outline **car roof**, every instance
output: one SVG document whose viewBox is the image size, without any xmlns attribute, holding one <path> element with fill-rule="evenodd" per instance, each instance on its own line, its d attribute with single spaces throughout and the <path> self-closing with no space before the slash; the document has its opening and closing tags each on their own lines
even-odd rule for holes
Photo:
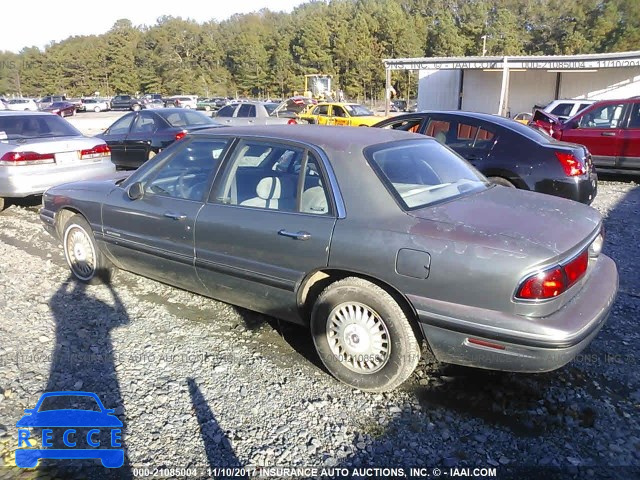
<svg viewBox="0 0 640 480">
<path fill-rule="evenodd" d="M 39 111 L 18 111 L 2 110 L 4 111 L 0 111 L 0 116 L 18 116 L 29 115 L 33 116 L 44 115 L 48 115 L 48 116 L 52 115 L 51 113 Z"/>
<path fill-rule="evenodd" d="M 429 141 L 435 141 L 431 137 L 417 136 L 413 133 L 396 130 L 379 130 L 373 131 L 369 128 L 363 127 L 337 126 L 309 125 L 273 125 L 259 126 L 227 126 L 200 130 L 191 134 L 195 137 L 211 134 L 220 135 L 256 137 L 266 137 L 283 141 L 294 141 L 301 142 L 337 150 L 343 150 L 349 148 L 361 149 L 370 145 L 402 140 L 412 140 L 423 139 Z"/>
</svg>

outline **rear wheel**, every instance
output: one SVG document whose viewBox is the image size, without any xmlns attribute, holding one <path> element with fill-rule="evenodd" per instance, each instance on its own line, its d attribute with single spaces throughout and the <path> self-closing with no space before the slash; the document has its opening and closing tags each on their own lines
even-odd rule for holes
<svg viewBox="0 0 640 480">
<path fill-rule="evenodd" d="M 95 241 L 90 225 L 82 215 L 76 214 L 69 219 L 64 226 L 63 237 L 63 246 L 65 257 L 73 275 L 80 281 L 91 284 L 102 283 L 107 283 L 110 279 L 113 273 L 114 268 L 110 261 L 100 252 Z"/>
<path fill-rule="evenodd" d="M 508 180 L 502 177 L 488 177 L 488 180 L 492 183 L 498 185 L 500 185 L 511 188 L 516 188 L 514 184 Z"/>
<path fill-rule="evenodd" d="M 314 343 L 322 361 L 331 374 L 348 385 L 365 391 L 380 392 L 392 390 L 405 381 L 413 372 L 420 358 L 420 347 L 412 327 L 404 311 L 388 292 L 371 282 L 358 277 L 347 277 L 328 286 L 319 296 L 314 305 L 311 318 L 311 329 Z"/>
</svg>

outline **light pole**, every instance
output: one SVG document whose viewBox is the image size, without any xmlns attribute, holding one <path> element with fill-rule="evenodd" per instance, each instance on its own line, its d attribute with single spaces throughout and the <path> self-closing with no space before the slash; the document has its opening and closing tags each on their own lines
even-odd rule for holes
<svg viewBox="0 0 640 480">
<path fill-rule="evenodd" d="M 484 35 L 480 37 L 483 39 L 482 54 L 483 58 L 486 54 L 486 43 L 487 35 Z"/>
</svg>

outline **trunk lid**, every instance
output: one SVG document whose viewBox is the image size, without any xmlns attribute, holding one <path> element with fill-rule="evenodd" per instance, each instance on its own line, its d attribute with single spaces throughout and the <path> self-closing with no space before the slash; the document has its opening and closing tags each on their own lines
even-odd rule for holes
<svg viewBox="0 0 640 480">
<path fill-rule="evenodd" d="M 601 216 L 595 209 L 579 203 L 553 196 L 498 186 L 493 186 L 484 191 L 438 205 L 409 212 L 415 217 L 451 225 L 463 226 L 487 235 L 499 235 L 545 248 L 556 255 L 563 254 L 582 242 L 598 228 L 601 222 Z"/>
</svg>

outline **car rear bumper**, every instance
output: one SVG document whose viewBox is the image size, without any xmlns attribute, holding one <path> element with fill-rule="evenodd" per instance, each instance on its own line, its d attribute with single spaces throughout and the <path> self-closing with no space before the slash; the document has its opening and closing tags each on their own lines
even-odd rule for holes
<svg viewBox="0 0 640 480">
<path fill-rule="evenodd" d="M 542 318 L 531 318 L 472 307 L 453 305 L 449 308 L 455 312 L 456 316 L 442 314 L 442 305 L 434 307 L 434 302 L 429 299 L 413 296 L 408 297 L 416 309 L 422 331 L 437 359 L 443 362 L 496 370 L 534 373 L 554 370 L 561 367 L 576 357 L 592 341 L 604 324 L 617 294 L 618 278 L 616 265 L 609 257 L 601 255 L 597 263 L 580 292 L 557 312 Z"/>
<path fill-rule="evenodd" d="M 588 175 L 574 178 L 568 177 L 560 179 L 551 179 L 538 182 L 535 187 L 535 191 L 565 198 L 580 202 L 588 205 L 592 203 L 597 194 L 597 188 L 598 178 L 596 173 L 593 171 Z"/>
<path fill-rule="evenodd" d="M 115 165 L 109 160 L 102 160 L 96 163 L 82 162 L 68 164 L 63 167 L 51 164 L 51 168 L 43 168 L 33 169 L 29 166 L 0 168 L 0 197 L 25 197 L 31 195 L 41 194 L 49 188 L 66 183 L 85 180 L 115 172 Z"/>
</svg>

